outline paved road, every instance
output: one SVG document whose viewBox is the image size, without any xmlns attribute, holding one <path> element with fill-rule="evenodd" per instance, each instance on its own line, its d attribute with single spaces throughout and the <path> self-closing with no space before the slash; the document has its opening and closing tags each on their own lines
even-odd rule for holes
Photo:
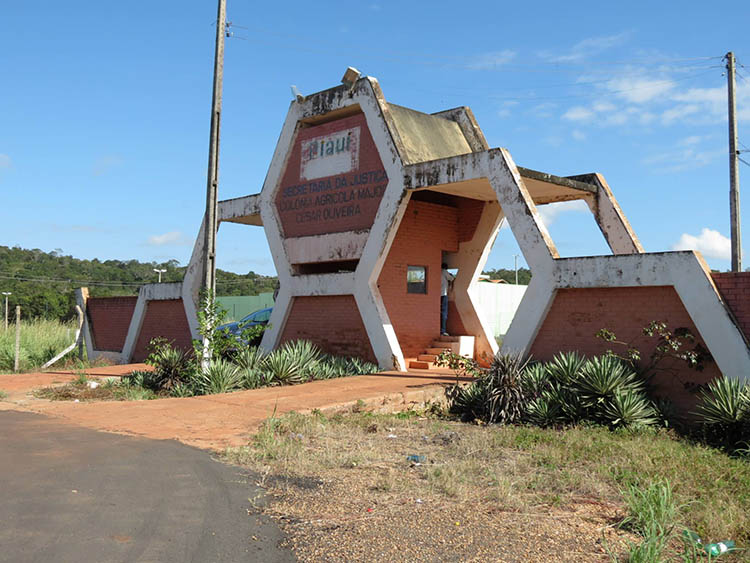
<svg viewBox="0 0 750 563">
<path fill-rule="evenodd" d="M 73 426 L 59 420 L 32 413 L 0 411 L 0 561 L 27 562 L 225 562 L 236 561 L 283 562 L 295 560 L 290 552 L 277 546 L 284 536 L 273 523 L 247 511 L 253 507 L 248 499 L 259 493 L 252 476 L 243 470 L 216 462 L 205 452 L 174 442 L 116 435 Z"/>
</svg>

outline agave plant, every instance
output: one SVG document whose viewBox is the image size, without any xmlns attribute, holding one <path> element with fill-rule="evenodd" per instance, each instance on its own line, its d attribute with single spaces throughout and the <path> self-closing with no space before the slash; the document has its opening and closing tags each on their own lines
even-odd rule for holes
<svg viewBox="0 0 750 563">
<path fill-rule="evenodd" d="M 267 373 L 269 381 L 273 384 L 279 384 L 281 385 L 302 383 L 308 379 L 306 367 L 299 360 L 299 358 L 293 355 L 283 347 L 274 351 L 265 358 L 264 365 L 264 371 Z"/>
<path fill-rule="evenodd" d="M 657 413 L 643 392 L 637 391 L 630 389 L 626 390 L 618 389 L 614 393 L 610 400 L 605 404 L 601 415 L 605 423 L 614 428 L 620 427 L 627 428 L 637 426 L 646 426 L 653 425 L 659 422 Z"/>
<path fill-rule="evenodd" d="M 537 362 L 528 366 L 524 371 L 521 379 L 521 383 L 526 393 L 530 396 L 539 397 L 545 389 L 549 388 L 550 382 L 550 377 L 547 365 L 541 362 Z"/>
<path fill-rule="evenodd" d="M 573 387 L 580 393 L 582 403 L 586 408 L 597 410 L 618 391 L 642 391 L 643 387 L 636 373 L 620 360 L 612 355 L 604 355 L 592 358 L 585 363 L 577 376 L 572 382 Z"/>
<path fill-rule="evenodd" d="M 549 391 L 545 391 L 542 395 L 530 401 L 526 408 L 526 419 L 533 424 L 544 427 L 553 426 L 561 423 L 565 421 L 565 417 L 561 407 L 560 401 L 555 398 Z"/>
<path fill-rule="evenodd" d="M 235 355 L 233 359 L 233 363 L 242 370 L 256 370 L 261 369 L 265 356 L 264 352 L 261 348 L 254 346 L 244 348 Z"/>
<path fill-rule="evenodd" d="M 242 383 L 242 372 L 238 367 L 223 359 L 214 359 L 209 362 L 205 369 L 201 371 L 197 378 L 198 387 L 204 394 L 226 393 L 240 388 Z"/>
<path fill-rule="evenodd" d="M 323 354 L 319 347 L 307 340 L 296 340 L 292 341 L 288 341 L 280 348 L 299 364 L 302 374 L 302 379 L 312 379 L 316 367 Z"/>
<path fill-rule="evenodd" d="M 490 367 L 474 382 L 466 387 L 456 386 L 450 389 L 448 396 L 451 412 L 461 415 L 463 419 L 476 418 L 489 423 L 497 423 L 506 424 L 520 422 L 525 411 L 527 396 L 524 392 L 523 383 L 523 375 L 527 365 L 520 354 L 497 354 Z"/>
<path fill-rule="evenodd" d="M 707 389 L 701 392 L 697 413 L 706 429 L 712 434 L 711 438 L 721 441 L 727 446 L 734 450 L 740 443 L 750 440 L 750 383 L 728 378 L 724 376 L 709 383 Z"/>
<path fill-rule="evenodd" d="M 149 346 L 152 351 L 145 362 L 154 367 L 154 382 L 157 389 L 170 390 L 179 383 L 184 383 L 188 381 L 195 370 L 195 366 L 192 355 L 174 347 L 163 338 L 157 338 L 152 340 Z"/>
<path fill-rule="evenodd" d="M 586 363 L 586 359 L 582 356 L 575 352 L 562 352 L 554 356 L 552 360 L 545 365 L 547 373 L 552 380 L 566 386 L 577 378 L 581 370 Z"/>
</svg>

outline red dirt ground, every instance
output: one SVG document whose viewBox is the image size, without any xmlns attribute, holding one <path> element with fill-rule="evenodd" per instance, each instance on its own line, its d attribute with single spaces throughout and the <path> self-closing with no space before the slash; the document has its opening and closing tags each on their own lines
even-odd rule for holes
<svg viewBox="0 0 750 563">
<path fill-rule="evenodd" d="M 34 398 L 31 392 L 36 388 L 65 383 L 75 378 L 76 374 L 70 372 L 62 373 L 0 375 L 0 389 L 9 395 L 0 404 L 0 409 L 24 410 L 41 413 L 94 429 L 159 439 L 172 439 L 201 448 L 215 450 L 246 444 L 266 418 L 292 411 L 308 412 L 314 409 L 329 411 L 350 408 L 362 400 L 367 406 L 381 410 L 399 410 L 443 398 L 443 388 L 457 379 L 449 370 L 435 370 L 428 372 L 385 372 L 380 374 L 319 381 L 293 386 L 275 387 L 225 394 L 183 398 L 171 398 L 146 401 L 74 402 L 52 401 Z M 135 369 L 144 369 L 143 363 L 92 369 L 90 375 L 106 377 L 126 374 Z"/>
</svg>

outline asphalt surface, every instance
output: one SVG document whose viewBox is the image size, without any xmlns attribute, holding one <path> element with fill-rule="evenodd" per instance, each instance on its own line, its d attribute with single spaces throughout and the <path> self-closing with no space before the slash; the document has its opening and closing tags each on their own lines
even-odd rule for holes
<svg viewBox="0 0 750 563">
<path fill-rule="evenodd" d="M 24 412 L 0 411 L 0 561 L 27 562 L 229 562 L 238 561 L 283 562 L 295 560 L 290 551 L 279 546 L 284 536 L 274 523 L 256 514 L 253 503 L 262 502 L 262 491 L 255 486 L 256 477 L 244 470 L 217 462 L 206 452 L 169 440 L 155 440 L 104 433 L 67 424 L 57 419 Z"/>
</svg>

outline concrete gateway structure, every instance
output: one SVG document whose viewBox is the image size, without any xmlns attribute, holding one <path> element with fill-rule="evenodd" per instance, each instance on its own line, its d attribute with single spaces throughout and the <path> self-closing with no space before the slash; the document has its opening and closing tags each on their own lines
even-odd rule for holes
<svg viewBox="0 0 750 563">
<path fill-rule="evenodd" d="M 430 115 L 387 103 L 376 79 L 365 77 L 291 102 L 261 193 L 219 202 L 218 220 L 264 227 L 280 281 L 280 291 L 261 345 L 269 350 L 290 339 L 309 339 L 331 353 L 361 356 L 391 370 L 420 366 L 437 347 L 448 346 L 486 362 L 497 352 L 497 345 L 468 291 L 481 272 L 501 225 L 506 219 L 534 275 L 502 346 L 544 359 L 563 349 L 597 354 L 606 345 L 593 336 L 599 328 L 610 328 L 623 340 L 634 340 L 650 320 L 668 321 L 670 328 L 687 327 L 700 338 L 716 360 L 701 374 L 689 376 L 698 384 L 721 373 L 734 378 L 750 374 L 748 344 L 740 325 L 746 321 L 744 307 L 733 307 L 716 287 L 750 287 L 750 278 L 740 275 L 714 279 L 704 261 L 693 251 L 646 254 L 601 174 L 588 174 L 564 178 L 516 166 L 507 149 L 489 147 L 469 108 L 461 107 Z M 134 308 L 119 355 L 122 360 L 139 359 L 144 323 L 157 303 L 169 301 L 171 314 L 184 313 L 184 326 L 197 338 L 197 310 L 202 268 L 203 224 L 181 287 L 143 287 Z M 588 205 L 613 255 L 562 259 L 537 211 L 538 205 L 581 199 Z M 458 270 L 450 298 L 449 331 L 453 337 L 440 341 L 440 278 L 442 262 Z M 666 385 L 671 393 L 681 393 L 689 384 L 684 377 Z M 88 326 L 92 350 L 96 350 L 92 337 L 101 327 Z"/>
</svg>

